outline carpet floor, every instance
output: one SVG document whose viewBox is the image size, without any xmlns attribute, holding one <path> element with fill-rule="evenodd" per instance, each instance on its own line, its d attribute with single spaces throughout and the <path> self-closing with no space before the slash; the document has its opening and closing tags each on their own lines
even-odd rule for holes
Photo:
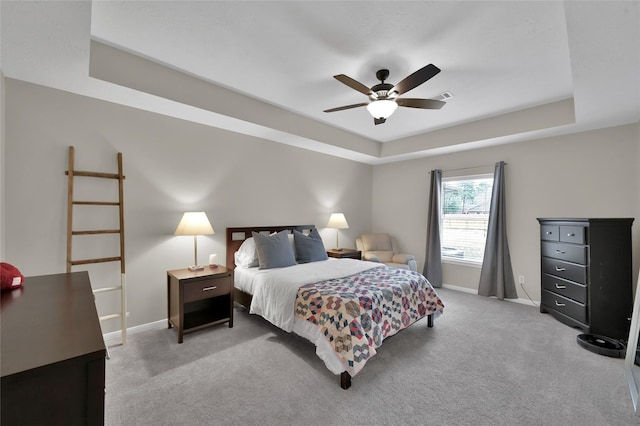
<svg viewBox="0 0 640 426">
<path fill-rule="evenodd" d="M 110 425 L 489 425 L 640 425 L 640 417 L 635 417 L 624 373 L 624 360 L 595 354 L 579 346 L 575 340 L 580 331 L 562 324 L 536 307 L 490 299 L 449 289 L 437 289 L 445 305 L 444 313 L 430 329 L 424 319 L 387 340 L 352 383 L 351 389 L 341 390 L 338 377 L 330 373 L 315 353 L 315 347 L 306 340 L 284 332 L 240 307 L 236 307 L 233 328 L 222 325 L 185 335 L 184 344 L 178 344 L 176 330 L 167 328 L 149 330 L 129 335 L 127 346 L 112 346 L 106 366 L 105 424 Z"/>
</svg>

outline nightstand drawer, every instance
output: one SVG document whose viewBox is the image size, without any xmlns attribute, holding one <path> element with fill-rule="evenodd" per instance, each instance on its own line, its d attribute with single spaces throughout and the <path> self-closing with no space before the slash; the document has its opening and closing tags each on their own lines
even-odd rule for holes
<svg viewBox="0 0 640 426">
<path fill-rule="evenodd" d="M 202 280 L 185 283 L 184 288 L 184 302 L 186 303 L 209 298 L 231 293 L 231 281 L 229 276 L 219 278 Z"/>
</svg>

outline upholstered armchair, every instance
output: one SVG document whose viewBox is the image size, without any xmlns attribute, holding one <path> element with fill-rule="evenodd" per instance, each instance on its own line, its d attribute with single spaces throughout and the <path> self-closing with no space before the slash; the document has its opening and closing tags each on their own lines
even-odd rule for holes
<svg viewBox="0 0 640 426">
<path fill-rule="evenodd" d="M 356 249 L 362 252 L 362 259 L 370 261 L 380 262 L 392 267 L 407 269 L 417 272 L 417 264 L 413 255 L 399 253 L 395 241 L 389 234 L 384 233 L 364 234 L 356 239 Z"/>
</svg>

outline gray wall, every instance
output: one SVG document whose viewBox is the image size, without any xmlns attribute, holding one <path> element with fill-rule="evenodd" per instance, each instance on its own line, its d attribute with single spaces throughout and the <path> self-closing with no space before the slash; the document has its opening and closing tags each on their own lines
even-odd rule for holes
<svg viewBox="0 0 640 426">
<path fill-rule="evenodd" d="M 210 252 L 225 257 L 224 235 L 225 227 L 264 224 L 314 223 L 319 227 L 327 246 L 334 246 L 335 230 L 323 229 L 331 212 L 344 211 L 351 227 L 340 231 L 341 246 L 354 246 L 355 237 L 366 231 L 392 232 L 405 252 L 414 253 L 423 269 L 429 172 L 433 168 L 447 170 L 506 162 L 509 239 L 515 276 L 525 275 L 525 290 L 539 301 L 539 250 L 537 217 L 554 216 L 581 217 L 640 217 L 640 125 L 630 125 L 373 167 L 263 140 L 237 134 L 10 79 L 2 80 L 4 117 L 1 185 L 5 187 L 0 213 L 0 245 L 2 260 L 17 265 L 26 276 L 65 272 L 66 232 L 66 177 L 68 145 L 76 146 L 76 169 L 114 171 L 116 152 L 124 153 L 128 295 L 131 327 L 166 318 L 165 271 L 193 264 L 193 239 L 172 235 L 183 211 L 206 210 L 217 234 L 198 238 L 201 264 Z M 447 263 L 444 267 L 444 283 L 476 290 L 480 268 Z M 634 256 L 634 280 L 638 278 L 640 223 L 633 226 Z M 78 185 L 77 192 L 111 194 L 110 188 Z M 109 310 L 114 301 L 98 302 L 99 310 Z M 90 272 L 100 280 L 109 274 L 101 269 Z M 108 249 L 115 244 L 108 242 L 101 248 Z M 116 328 L 106 323 L 105 332 Z M 520 298 L 528 297 L 518 288 Z"/>
<path fill-rule="evenodd" d="M 447 155 L 376 166 L 373 173 L 373 187 L 372 222 L 374 231 L 388 231 L 396 235 L 403 250 L 418 255 L 420 271 L 424 264 L 429 170 L 436 169 L 448 170 L 493 164 L 501 160 L 506 161 L 506 186 L 508 233 L 514 276 L 525 275 L 525 290 L 536 300 L 540 300 L 539 231 L 537 217 L 635 217 L 636 221 L 632 229 L 634 245 L 634 281 L 636 277 L 639 263 L 640 206 L 640 126 L 636 124 L 482 149 Z M 480 268 L 448 263 L 443 268 L 443 283 L 477 290 Z M 518 285 L 519 298 L 527 297 Z M 480 170 L 492 172 L 493 167 Z M 479 173 L 470 168 L 467 173 Z"/>
<path fill-rule="evenodd" d="M 66 262 L 66 215 L 68 146 L 73 145 L 76 151 L 76 170 L 116 172 L 116 152 L 122 152 L 124 157 L 126 251 L 130 325 L 135 326 L 166 318 L 166 271 L 193 265 L 193 238 L 172 235 L 184 211 L 201 210 L 206 212 L 217 233 L 198 238 L 199 263 L 206 263 L 210 253 L 217 253 L 220 259 L 225 259 L 225 228 L 234 226 L 292 224 L 317 224 L 327 246 L 335 245 L 335 230 L 324 228 L 331 212 L 340 211 L 346 215 L 351 228 L 340 231 L 341 247 L 355 247 L 355 237 L 371 228 L 372 166 L 229 132 L 11 79 L 5 79 L 6 99 L 6 133 L 4 178 L 6 182 L 3 239 L 5 246 L 3 260 L 15 265 L 27 276 L 65 272 Z M 78 177 L 76 192 L 79 199 L 116 199 L 118 194 L 101 181 L 82 187 Z M 87 244 L 73 257 L 84 258 L 90 250 L 106 250 L 116 246 L 116 242 L 107 240 L 99 246 Z M 75 207 L 78 229 L 85 229 L 80 217 L 90 216 L 98 221 L 109 220 L 103 212 L 82 214 Z M 91 278 L 110 278 L 105 265 L 98 265 L 97 270 L 90 270 Z M 101 314 L 108 313 L 112 300 L 97 304 Z M 105 322 L 104 332 L 111 331 L 116 327 Z"/>
</svg>

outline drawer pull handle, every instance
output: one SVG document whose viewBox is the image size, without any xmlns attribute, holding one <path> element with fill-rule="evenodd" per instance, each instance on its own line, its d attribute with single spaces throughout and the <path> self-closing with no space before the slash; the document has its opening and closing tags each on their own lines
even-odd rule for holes
<svg viewBox="0 0 640 426">
<path fill-rule="evenodd" d="M 564 254 L 567 252 L 565 251 L 556 249 L 556 253 L 560 254 Z"/>
<path fill-rule="evenodd" d="M 556 290 L 557 289 L 566 289 L 566 286 L 564 285 L 560 285 L 557 283 L 555 283 Z"/>
<path fill-rule="evenodd" d="M 559 303 L 556 299 L 555 304 L 558 307 L 564 307 L 567 305 L 563 303 Z"/>
<path fill-rule="evenodd" d="M 558 272 L 566 271 L 566 268 L 561 268 L 556 266 L 555 269 Z"/>
<path fill-rule="evenodd" d="M 573 233 L 568 233 L 567 235 L 568 237 L 572 237 L 576 235 Z"/>
<path fill-rule="evenodd" d="M 211 287 L 207 287 L 203 288 L 203 291 L 207 291 L 214 290 L 218 287 L 216 286 L 209 286 Z"/>
<path fill-rule="evenodd" d="M 545 234 L 547 235 L 551 235 L 554 233 L 551 231 L 546 231 Z"/>
</svg>

